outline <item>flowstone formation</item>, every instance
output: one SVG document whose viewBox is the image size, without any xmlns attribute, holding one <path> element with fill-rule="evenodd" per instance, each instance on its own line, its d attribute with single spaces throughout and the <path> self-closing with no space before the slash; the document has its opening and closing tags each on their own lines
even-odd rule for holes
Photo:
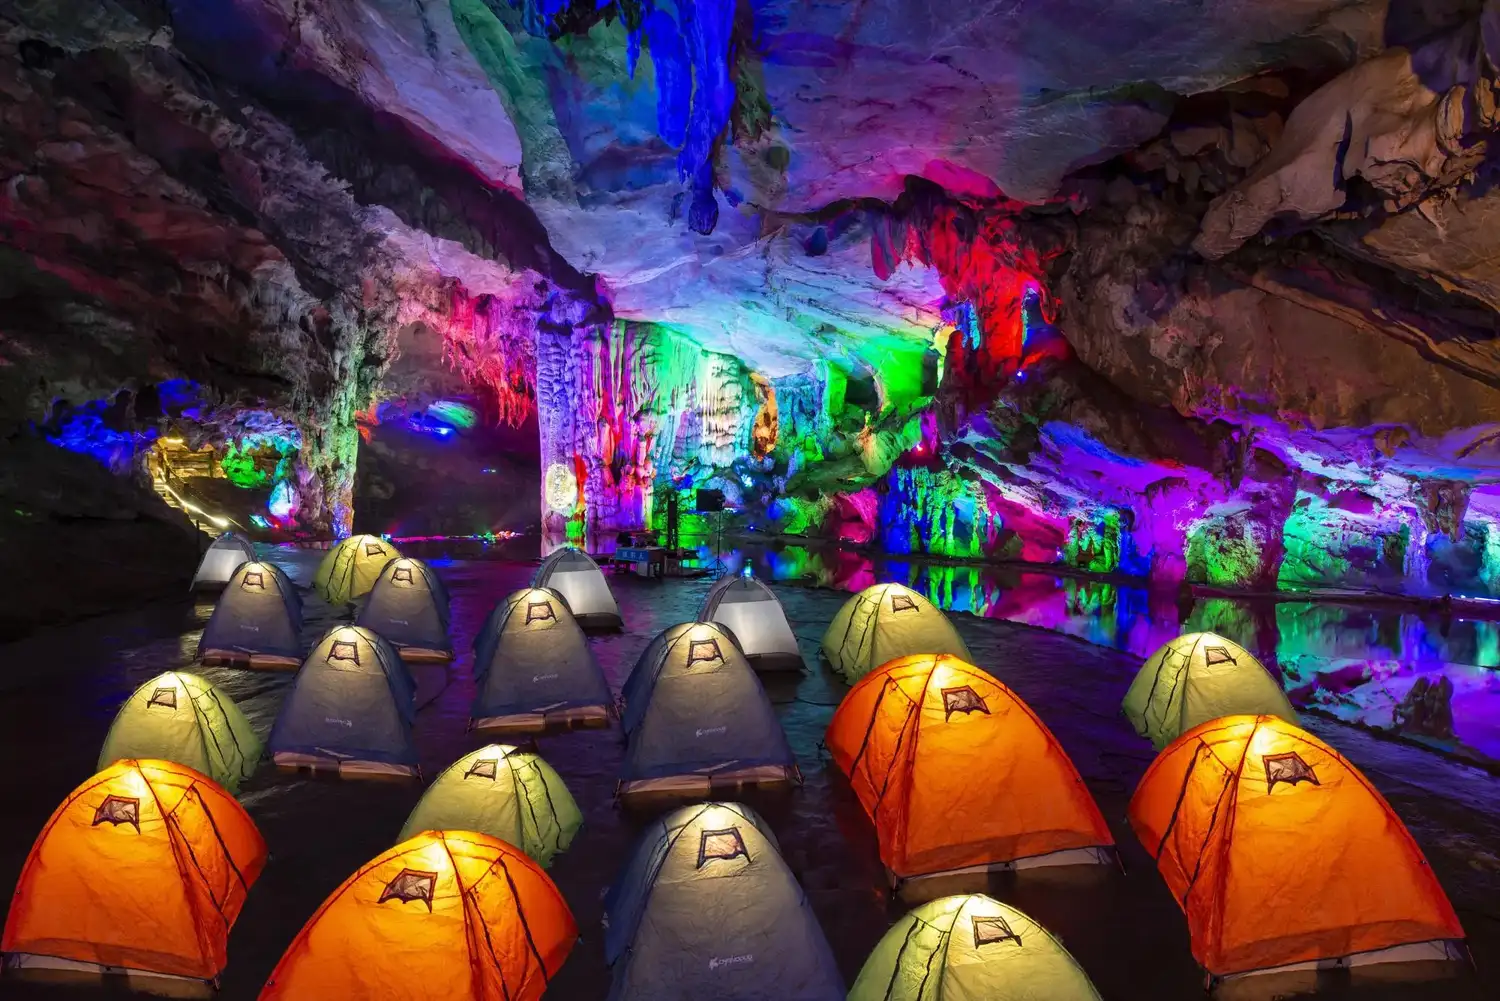
<svg viewBox="0 0 1500 1001">
<path fill-rule="evenodd" d="M 4 0 L 0 8 L 0 434 L 13 446 L 84 454 L 86 471 L 133 496 L 132 509 L 172 521 L 147 488 L 152 479 L 266 537 L 324 539 L 352 530 L 482 534 L 519 525 L 514 496 L 538 496 L 544 539 L 608 548 L 621 531 L 662 527 L 669 493 L 724 492 L 726 532 L 829 538 L 901 553 L 1008 559 L 1253 589 L 1326 585 L 1494 593 L 1500 586 L 1500 411 L 1492 153 L 1498 0 L 1061 3 L 1032 0 L 951 9 L 902 0 L 820 5 L 773 0 Z M 31 484 L 27 510 L 62 532 L 45 484 Z M 700 542 L 719 522 L 689 517 L 683 530 Z"/>
</svg>

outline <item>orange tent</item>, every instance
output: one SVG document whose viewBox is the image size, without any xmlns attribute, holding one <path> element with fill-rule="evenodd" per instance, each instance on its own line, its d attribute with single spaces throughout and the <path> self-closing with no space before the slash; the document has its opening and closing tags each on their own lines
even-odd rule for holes
<svg viewBox="0 0 1500 1001">
<path fill-rule="evenodd" d="M 891 661 L 862 678 L 841 702 L 829 726 L 825 742 L 876 826 L 883 862 L 897 880 L 943 872 L 1108 861 L 1113 838 L 1069 757 L 1048 729 L 1019 697 L 981 670 L 951 655 L 916 655 Z"/>
<path fill-rule="evenodd" d="M 54 813 L 32 847 L 18 881 L 0 945 L 7 968 L 44 976 L 118 974 L 212 982 L 226 965 L 226 938 L 266 860 L 265 842 L 242 805 L 211 779 L 184 765 L 153 759 L 123 759 L 110 765 L 74 790 Z"/>
<path fill-rule="evenodd" d="M 477 832 L 426 831 L 383 853 L 346 880 L 323 904 L 290 945 L 260 994 L 261 1001 L 378 998 L 388 1001 L 467 1001 L 533 1001 L 540 998 L 578 938 L 575 920 L 560 893 L 541 868 L 516 847 Z"/>
<path fill-rule="evenodd" d="M 1194 958 L 1213 976 L 1271 970 L 1322 960 L 1346 959 L 1348 965 L 1407 959 L 1443 959 L 1460 953 L 1448 943 L 1464 938 L 1460 923 L 1423 855 L 1391 807 L 1357 769 L 1321 740 L 1278 717 L 1239 715 L 1207 722 L 1186 732 L 1161 752 L 1144 776 L 1129 806 L 1130 821 L 1187 916 Z"/>
</svg>

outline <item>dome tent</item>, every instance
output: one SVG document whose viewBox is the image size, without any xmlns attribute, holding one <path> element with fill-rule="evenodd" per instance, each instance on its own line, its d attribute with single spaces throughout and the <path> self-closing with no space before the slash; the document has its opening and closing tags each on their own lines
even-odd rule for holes
<svg viewBox="0 0 1500 1001">
<path fill-rule="evenodd" d="M 539 732 L 556 725 L 607 726 L 614 697 L 581 629 L 575 622 L 565 600 L 553 590 L 529 587 L 515 592 L 496 605 L 475 640 L 474 672 L 476 692 L 471 711 L 471 726 L 480 732 L 493 734 Z"/>
<path fill-rule="evenodd" d="M 228 583 L 234 572 L 242 563 L 255 561 L 257 557 L 252 543 L 235 533 L 226 531 L 215 539 L 203 555 L 190 586 L 190 590 L 208 590 L 221 589 Z"/>
<path fill-rule="evenodd" d="M 752 577 L 732 575 L 723 578 L 711 588 L 699 613 L 698 620 L 716 622 L 725 626 L 735 638 L 750 665 L 758 670 L 806 670 L 794 635 L 779 600 L 768 586 Z"/>
<path fill-rule="evenodd" d="M 832 668 L 851 685 L 876 667 L 898 658 L 918 654 L 950 654 L 972 663 L 973 657 L 944 614 L 923 596 L 899 583 L 872 585 L 849 599 L 838 611 L 822 639 L 821 652 Z"/>
<path fill-rule="evenodd" d="M 1053 735 L 1020 698 L 986 673 L 951 656 L 923 656 L 898 659 L 863 677 L 843 699 L 828 727 L 825 744 L 876 827 L 882 859 L 895 882 L 945 873 L 1111 862 L 1113 837 L 1075 767 Z"/>
<path fill-rule="evenodd" d="M 119 759 L 134 758 L 162 759 L 182 764 L 206 775 L 231 792 L 236 792 L 241 782 L 253 775 L 262 754 L 262 741 L 230 697 L 199 676 L 180 672 L 166 672 L 142 684 L 122 705 L 103 744 L 98 764 L 101 771 Z"/>
<path fill-rule="evenodd" d="M 621 795 L 650 792 L 705 794 L 715 788 L 754 784 L 783 784 L 799 777 L 793 753 L 758 678 L 723 627 L 708 623 L 684 623 L 667 629 L 653 640 L 636 664 L 624 688 L 625 709 L 621 719 L 628 739 L 620 786 Z"/>
<path fill-rule="evenodd" d="M 210 996 L 212 982 L 225 968 L 228 935 L 266 861 L 266 847 L 252 819 L 235 799 L 207 777 L 181 764 L 151 759 L 126 759 L 112 764 L 77 787 L 54 812 L 31 849 L 18 879 L 0 945 L 7 974 L 38 979 L 73 981 L 124 978 L 132 988 L 185 996 Z"/>
<path fill-rule="evenodd" d="M 1212 633 L 1183 634 L 1160 648 L 1143 664 L 1124 698 L 1122 709 L 1140 736 L 1148 737 L 1159 751 L 1185 732 L 1207 721 L 1230 715 L 1274 714 L 1295 725 L 1299 721 L 1279 681 L 1248 651 L 1229 640 Z"/>
<path fill-rule="evenodd" d="M 412 735 L 414 687 L 395 650 L 375 633 L 357 626 L 335 626 L 318 643 L 303 664 L 283 702 L 267 744 L 278 767 L 336 771 L 345 775 L 417 776 L 420 771 Z"/>
<path fill-rule="evenodd" d="M 514 847 L 494 838 L 470 832 L 427 831 L 395 846 L 362 867 L 329 896 L 288 947 L 259 995 L 260 1001 L 301 1001 L 363 998 L 387 1001 L 538 1001 L 564 962 L 578 937 L 575 921 L 561 894 L 540 867 Z"/>
<path fill-rule="evenodd" d="M 404 660 L 411 662 L 440 662 L 453 660 L 453 648 L 448 636 L 449 620 L 449 599 L 446 589 L 438 575 L 423 561 L 407 557 L 396 557 L 384 565 L 355 619 L 356 624 L 376 632 L 396 648 Z"/>
<path fill-rule="evenodd" d="M 624 625 L 617 604 L 601 570 L 589 555 L 575 548 L 567 547 L 555 551 L 544 560 L 533 578 L 533 587 L 554 589 L 565 599 L 578 625 L 585 630 L 618 630 Z"/>
<path fill-rule="evenodd" d="M 843 1001 L 844 986 L 827 940 L 800 886 L 782 858 L 765 822 L 747 807 L 731 802 L 688 805 L 654 822 L 644 831 L 628 863 L 605 898 L 605 959 L 614 969 L 608 1001 L 647 1001 L 651 999 L 713 998 L 718 1001 Z"/>
<path fill-rule="evenodd" d="M 1100 1001 L 1100 996 L 1087 975 L 1059 941 L 1023 912 L 980 894 L 943 897 L 914 909 L 889 929 L 866 960 L 848 995 L 848 1001 L 943 1001 L 947 998 L 993 1001 Z"/>
<path fill-rule="evenodd" d="M 582 814 L 559 774 L 538 755 L 506 745 L 491 745 L 468 754 L 443 771 L 428 787 L 406 821 L 398 840 L 402 842 L 425 830 L 462 830 L 489 835 L 519 848 L 546 869 L 555 855 L 566 850 L 582 824 Z"/>
<path fill-rule="evenodd" d="M 386 563 L 401 555 L 394 545 L 379 537 L 368 535 L 355 535 L 344 539 L 328 551 L 316 570 L 313 583 L 314 590 L 333 606 L 340 606 L 370 592 Z"/>
<path fill-rule="evenodd" d="M 248 562 L 240 565 L 221 594 L 199 641 L 196 657 L 206 665 L 228 665 L 275 669 L 293 669 L 301 662 L 301 600 L 288 576 L 277 565 L 267 562 Z"/>
<path fill-rule="evenodd" d="M 1390 806 L 1357 769 L 1320 739 L 1277 717 L 1240 715 L 1211 721 L 1186 732 L 1159 754 L 1142 779 L 1128 807 L 1129 822 L 1186 914 L 1193 956 L 1213 978 L 1319 967 L 1458 958 L 1463 929 L 1423 854 Z"/>
</svg>

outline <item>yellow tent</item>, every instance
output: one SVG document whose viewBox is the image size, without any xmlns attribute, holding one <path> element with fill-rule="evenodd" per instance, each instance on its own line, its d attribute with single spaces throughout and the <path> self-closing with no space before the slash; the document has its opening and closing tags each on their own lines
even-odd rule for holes
<svg viewBox="0 0 1500 1001">
<path fill-rule="evenodd" d="M 920 654 L 950 654 L 972 664 L 974 658 L 942 611 L 912 589 L 896 582 L 871 586 L 851 598 L 842 606 L 825 633 L 822 642 L 822 654 L 832 668 L 852 684 L 873 669 L 898 658 Z"/>
<path fill-rule="evenodd" d="M 1122 709 L 1139 734 L 1150 739 L 1159 751 L 1183 733 L 1205 722 L 1229 715 L 1274 715 L 1296 725 L 1299 721 L 1278 680 L 1248 651 L 1226 638 L 1208 632 L 1185 634 L 1162 647 L 1144 663 L 1126 694 Z"/>
<path fill-rule="evenodd" d="M 356 535 L 345 539 L 329 550 L 317 569 L 313 583 L 314 590 L 332 605 L 341 605 L 365 594 L 372 590 L 386 563 L 402 555 L 390 542 L 372 535 Z"/>
</svg>

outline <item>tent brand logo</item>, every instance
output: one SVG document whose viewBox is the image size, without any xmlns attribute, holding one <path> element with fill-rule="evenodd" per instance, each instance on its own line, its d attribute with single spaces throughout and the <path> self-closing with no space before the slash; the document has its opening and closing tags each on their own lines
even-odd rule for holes
<svg viewBox="0 0 1500 1001">
<path fill-rule="evenodd" d="M 174 710 L 177 708 L 177 690 L 173 687 L 157 687 L 148 701 L 147 708 L 157 707 L 158 706 Z"/>
<path fill-rule="evenodd" d="M 390 621 L 394 624 L 409 625 L 409 621 L 400 619 L 392 618 Z"/>
<path fill-rule="evenodd" d="M 1205 648 L 1205 666 L 1214 666 L 1227 663 L 1232 665 L 1237 663 L 1227 649 L 1222 646 L 1211 646 Z"/>
<path fill-rule="evenodd" d="M 382 904 L 390 900 L 397 900 L 404 904 L 413 901 L 423 901 L 431 914 L 437 873 L 404 869 L 387 884 L 376 904 Z"/>
<path fill-rule="evenodd" d="M 1295 751 L 1285 753 L 1265 756 L 1264 761 L 1268 795 L 1279 782 L 1294 786 L 1302 781 L 1307 781 L 1314 785 L 1321 785 L 1314 770 Z"/>
<path fill-rule="evenodd" d="M 242 583 L 242 589 L 249 589 L 254 588 L 263 590 L 265 586 L 263 571 L 247 571 L 244 576 Z"/>
<path fill-rule="evenodd" d="M 696 730 L 695 736 L 699 738 L 727 733 L 727 725 L 709 728 L 700 728 Z"/>
<path fill-rule="evenodd" d="M 989 917 L 974 917 L 972 921 L 975 948 L 1006 941 L 1014 941 L 1017 946 L 1022 944 L 1021 939 L 1002 917 L 995 916 Z"/>
<path fill-rule="evenodd" d="M 529 624 L 535 621 L 555 621 L 555 615 L 550 603 L 546 601 L 533 601 L 528 603 L 526 616 L 524 624 Z"/>
<path fill-rule="evenodd" d="M 245 631 L 249 631 L 259 633 L 260 629 L 257 625 L 249 624 L 241 624 L 240 628 Z"/>
<path fill-rule="evenodd" d="M 720 957 L 714 957 L 709 960 L 708 969 L 712 971 L 724 968 L 748 964 L 754 961 L 754 954 L 747 954 L 738 956 Z"/>
<path fill-rule="evenodd" d="M 946 688 L 941 690 L 945 712 L 945 721 L 955 713 L 970 714 L 974 712 L 979 712 L 988 715 L 989 711 L 985 702 L 969 685 L 953 688 Z"/>
<path fill-rule="evenodd" d="M 917 606 L 910 596 L 898 593 L 891 596 L 891 606 L 893 614 L 905 611 L 913 611 L 917 610 Z"/>
<path fill-rule="evenodd" d="M 393 583 L 399 583 L 414 587 L 414 578 L 411 568 L 402 566 L 394 568 L 391 577 Z"/>
<path fill-rule="evenodd" d="M 326 724 L 339 725 L 352 730 L 352 720 L 330 717 L 325 717 L 324 721 Z"/>
<path fill-rule="evenodd" d="M 481 759 L 472 763 L 464 776 L 465 780 L 471 777 L 478 777 L 493 780 L 497 777 L 498 759 Z"/>
<path fill-rule="evenodd" d="M 716 661 L 722 659 L 719 646 L 716 639 L 692 640 L 689 647 L 688 666 L 699 661 Z"/>
<path fill-rule="evenodd" d="M 549 673 L 551 674 L 535 675 L 533 677 L 533 683 L 539 683 L 545 681 L 557 680 L 561 676 L 557 673 Z"/>
<path fill-rule="evenodd" d="M 114 826 L 129 822 L 139 833 L 139 799 L 108 795 L 95 811 L 92 826 L 108 823 Z"/>
</svg>

